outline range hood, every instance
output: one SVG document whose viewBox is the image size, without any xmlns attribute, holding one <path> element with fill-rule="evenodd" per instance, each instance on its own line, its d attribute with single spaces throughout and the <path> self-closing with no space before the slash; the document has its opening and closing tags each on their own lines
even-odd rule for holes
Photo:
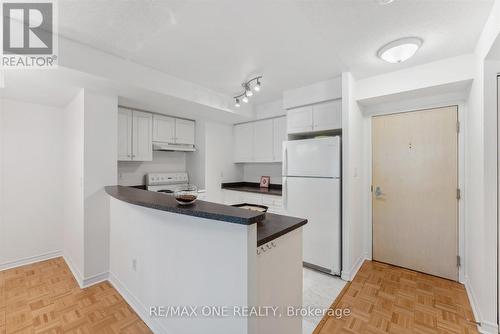
<svg viewBox="0 0 500 334">
<path fill-rule="evenodd" d="M 153 150 L 156 151 L 177 151 L 192 152 L 197 150 L 195 149 L 194 145 L 186 144 L 177 144 L 158 142 L 153 142 Z"/>
</svg>

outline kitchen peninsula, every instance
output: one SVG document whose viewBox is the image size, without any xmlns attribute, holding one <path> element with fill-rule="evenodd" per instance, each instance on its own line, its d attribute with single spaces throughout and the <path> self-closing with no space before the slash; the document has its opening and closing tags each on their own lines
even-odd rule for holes
<svg viewBox="0 0 500 334">
<path fill-rule="evenodd" d="M 110 186 L 105 188 L 110 197 L 110 280 L 140 315 L 155 333 L 199 333 L 256 334 L 279 333 L 300 334 L 302 329 L 302 317 L 287 317 L 287 307 L 300 307 L 302 303 L 302 227 L 308 220 L 258 212 L 203 201 L 199 201 L 189 206 L 178 205 L 173 196 L 123 186 Z M 196 307 L 201 308 L 205 307 L 237 309 L 256 306 L 279 308 L 277 315 L 270 314 L 265 317 L 250 317 L 236 316 L 230 312 L 225 316 L 206 316 L 199 314 L 195 317 L 152 317 L 149 309 L 157 307 Z"/>
</svg>

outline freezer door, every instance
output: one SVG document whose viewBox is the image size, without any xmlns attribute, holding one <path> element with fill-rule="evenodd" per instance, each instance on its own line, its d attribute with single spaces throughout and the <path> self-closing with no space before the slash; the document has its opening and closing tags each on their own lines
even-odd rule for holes
<svg viewBox="0 0 500 334">
<path fill-rule="evenodd" d="M 340 137 L 329 137 L 318 139 L 311 139 L 290 141 L 284 142 L 283 163 L 283 176 L 290 176 L 329 177 L 340 177 Z"/>
<path fill-rule="evenodd" d="M 295 177 L 283 177 L 283 190 L 285 210 L 287 215 L 308 219 L 308 223 L 304 226 L 303 233 L 303 258 L 305 262 L 330 270 L 332 274 L 340 275 L 341 266 L 341 227 L 340 204 L 340 179 L 334 179 L 304 178 Z"/>
</svg>

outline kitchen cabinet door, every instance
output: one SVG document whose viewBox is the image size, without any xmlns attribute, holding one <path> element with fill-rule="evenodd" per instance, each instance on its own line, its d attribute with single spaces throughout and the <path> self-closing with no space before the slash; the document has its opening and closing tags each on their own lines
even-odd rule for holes
<svg viewBox="0 0 500 334">
<path fill-rule="evenodd" d="M 273 120 L 269 119 L 265 120 L 254 122 L 254 131 L 253 150 L 254 152 L 253 161 L 258 162 L 273 162 Z"/>
<path fill-rule="evenodd" d="M 234 162 L 249 162 L 253 161 L 253 157 L 254 125 L 253 123 L 236 124 L 233 129 L 234 133 Z"/>
<path fill-rule="evenodd" d="M 273 119 L 273 161 L 277 162 L 281 162 L 282 160 L 283 142 L 287 140 L 287 130 L 286 117 L 281 117 Z"/>
<path fill-rule="evenodd" d="M 124 108 L 119 108 L 118 111 L 118 161 L 132 161 L 132 111 Z"/>
<path fill-rule="evenodd" d="M 175 143 L 180 144 L 184 144 L 195 145 L 195 122 L 190 120 L 179 119 L 175 119 Z"/>
<path fill-rule="evenodd" d="M 313 127 L 313 131 L 322 131 L 327 130 L 342 129 L 342 119 L 341 115 L 342 109 L 342 105 L 341 100 L 335 100 L 319 104 L 313 106 L 313 118 L 314 122 Z"/>
<path fill-rule="evenodd" d="M 170 143 L 175 143 L 175 136 L 176 122 L 175 118 L 158 115 L 153 115 L 153 141 L 157 142 Z"/>
<path fill-rule="evenodd" d="M 153 161 L 152 152 L 152 127 L 153 119 L 152 114 L 138 111 L 133 111 L 132 152 L 132 159 L 135 161 Z"/>
<path fill-rule="evenodd" d="M 312 131 L 313 125 L 313 115 L 312 106 L 307 106 L 303 107 L 295 108 L 287 111 L 287 133 L 291 134 L 308 132 Z"/>
</svg>

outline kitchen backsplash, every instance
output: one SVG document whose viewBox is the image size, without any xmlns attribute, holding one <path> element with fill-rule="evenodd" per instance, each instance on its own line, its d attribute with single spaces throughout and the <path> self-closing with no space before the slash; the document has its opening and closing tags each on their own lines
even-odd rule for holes
<svg viewBox="0 0 500 334">
<path fill-rule="evenodd" d="M 270 176 L 272 184 L 282 184 L 282 163 L 249 163 L 244 165 L 243 170 L 243 181 L 248 182 L 260 182 L 260 176 Z"/>
<path fill-rule="evenodd" d="M 186 171 L 186 153 L 182 152 L 175 152 L 153 151 L 153 161 L 149 162 L 118 162 L 118 184 L 126 186 L 139 185 L 145 185 L 145 174 L 152 172 L 173 172 Z"/>
</svg>

